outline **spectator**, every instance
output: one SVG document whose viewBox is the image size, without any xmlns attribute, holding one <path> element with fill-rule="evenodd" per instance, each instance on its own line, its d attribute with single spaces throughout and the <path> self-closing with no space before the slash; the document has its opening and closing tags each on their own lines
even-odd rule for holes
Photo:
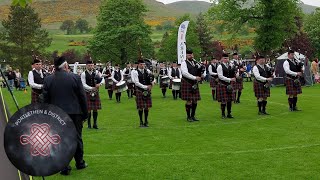
<svg viewBox="0 0 320 180">
<path fill-rule="evenodd" d="M 14 82 L 16 90 L 19 88 L 20 88 L 20 84 L 21 74 L 19 70 L 20 69 L 16 69 L 15 73 L 16 77 Z"/>
<path fill-rule="evenodd" d="M 15 73 L 12 69 L 12 67 L 9 67 L 7 72 L 6 75 L 8 80 L 9 86 L 9 88 L 12 92 L 13 89 L 14 81 L 16 77 Z"/>
</svg>

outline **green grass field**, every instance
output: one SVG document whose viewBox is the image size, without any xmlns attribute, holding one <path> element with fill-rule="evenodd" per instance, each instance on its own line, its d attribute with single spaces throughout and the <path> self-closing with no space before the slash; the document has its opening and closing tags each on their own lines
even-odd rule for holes
<svg viewBox="0 0 320 180">
<path fill-rule="evenodd" d="M 74 167 L 70 176 L 64 177 L 58 174 L 45 179 L 69 179 L 85 180 L 90 179 L 182 179 L 320 179 L 320 168 L 319 164 L 320 156 L 320 128 L 319 117 L 320 113 L 318 109 L 320 105 L 320 86 L 304 87 L 303 93 L 298 99 L 298 107 L 304 111 L 298 112 L 289 112 L 284 87 L 275 87 L 271 89 L 271 97 L 268 102 L 267 109 L 271 116 L 258 116 L 255 98 L 252 89 L 252 83 L 245 83 L 241 104 L 233 105 L 233 115 L 235 119 L 222 120 L 220 114 L 220 107 L 216 101 L 212 101 L 210 86 L 206 83 L 201 86 L 201 100 L 198 105 L 197 116 L 201 122 L 187 123 L 183 101 L 174 101 L 171 97 L 171 91 L 167 92 L 168 97 L 163 99 L 158 85 L 153 90 L 153 107 L 150 112 L 150 128 L 139 128 L 138 114 L 135 108 L 135 99 L 129 99 L 123 93 L 121 103 L 117 104 L 114 100 L 107 100 L 107 93 L 103 88 L 101 92 L 103 109 L 99 115 L 99 130 L 83 128 L 83 136 L 85 152 L 85 159 L 89 167 L 83 170 L 75 170 L 74 161 L 70 164 Z M 27 94 L 20 92 L 14 92 L 21 107 L 28 104 L 30 100 L 30 89 Z M 8 91 L 4 91 L 7 102 L 10 106 L 11 112 L 16 111 Z"/>
<path fill-rule="evenodd" d="M 69 40 L 80 41 L 84 41 L 88 42 L 93 36 L 93 34 L 86 34 L 72 35 L 68 35 L 62 34 L 61 35 L 62 31 L 53 31 L 50 33 L 50 37 L 53 39 L 50 47 L 47 48 L 48 51 L 52 52 L 56 50 L 60 51 L 58 52 L 63 52 L 69 49 L 73 49 L 77 50 L 84 51 L 86 50 L 86 46 L 70 46 L 67 44 L 71 41 Z M 151 38 L 153 42 L 161 41 L 164 33 L 166 32 L 164 31 L 158 31 L 154 30 L 151 35 Z"/>
</svg>

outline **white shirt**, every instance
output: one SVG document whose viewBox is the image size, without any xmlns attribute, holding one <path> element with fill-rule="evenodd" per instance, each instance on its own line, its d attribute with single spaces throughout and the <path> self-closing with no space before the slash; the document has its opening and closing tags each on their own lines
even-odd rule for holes
<svg viewBox="0 0 320 180">
<path fill-rule="evenodd" d="M 212 65 L 218 66 L 216 65 L 218 64 L 211 64 L 208 69 L 209 71 L 209 75 L 214 76 L 218 75 L 218 73 L 213 72 L 212 67 Z M 216 68 L 217 68 L 217 67 L 216 66 Z"/>
<path fill-rule="evenodd" d="M 116 83 L 123 81 L 123 74 L 122 70 L 119 70 L 121 76 L 121 80 L 119 81 L 118 81 L 114 78 L 115 72 L 117 70 L 113 70 L 115 71 L 112 71 L 111 78 L 112 76 L 112 81 Z"/>
<path fill-rule="evenodd" d="M 284 71 L 287 72 L 285 73 L 290 75 L 296 77 L 298 73 L 296 72 L 291 71 L 290 68 L 289 59 L 285 61 L 284 61 L 283 65 Z M 291 61 L 293 62 L 293 60 L 290 60 Z M 294 64 L 296 64 L 295 61 Z"/>
<path fill-rule="evenodd" d="M 110 70 L 114 71 L 114 68 L 111 66 L 107 67 L 104 67 L 102 73 L 102 74 L 106 74 L 105 73 L 107 69 L 112 69 Z"/>
<path fill-rule="evenodd" d="M 176 67 L 172 67 L 174 68 L 170 68 L 168 71 L 168 75 L 170 79 L 174 79 L 176 77 L 172 77 L 172 69 L 178 70 L 179 74 L 179 77 L 176 78 L 181 79 L 182 78 L 182 74 L 180 69 Z"/>
<path fill-rule="evenodd" d="M 267 78 L 260 75 L 259 70 L 260 69 L 256 66 L 259 66 L 264 69 L 264 67 L 263 66 L 258 64 L 259 65 L 254 66 L 253 69 L 253 73 L 255 77 L 258 81 L 265 82 L 267 81 Z"/>
<path fill-rule="evenodd" d="M 31 88 L 37 89 L 41 89 L 43 88 L 43 84 L 38 84 L 34 82 L 34 78 L 33 71 L 29 71 L 28 76 L 28 81 Z M 41 78 L 45 77 L 43 75 L 43 74 L 42 70 L 39 71 L 35 70 L 39 75 L 40 73 Z"/>
<path fill-rule="evenodd" d="M 141 88 L 145 90 L 147 90 L 148 86 L 146 85 L 141 84 L 139 81 L 139 76 L 138 71 L 142 72 L 143 74 L 144 72 L 144 70 L 142 69 L 137 68 L 139 69 L 135 70 L 132 70 L 131 75 L 133 83 L 135 83 L 136 86 Z M 147 71 L 147 73 L 151 74 L 151 72 L 148 68 Z"/>
<path fill-rule="evenodd" d="M 81 79 L 84 89 L 89 90 L 91 90 L 95 88 L 96 87 L 92 87 L 87 84 L 86 83 L 86 74 L 85 74 L 87 70 L 85 71 L 81 74 Z M 96 75 L 99 75 L 97 76 L 102 77 L 102 74 L 97 70 L 95 71 Z M 99 86 L 103 85 L 105 82 L 104 78 L 102 78 L 102 80 L 99 84 Z M 89 74 L 91 74 L 93 73 L 88 71 Z"/>
<path fill-rule="evenodd" d="M 131 70 L 133 70 L 129 67 L 130 68 L 124 68 L 122 72 L 123 72 L 123 76 L 124 75 L 130 76 L 131 74 Z M 126 71 L 129 70 L 129 74 L 126 74 Z"/>
<path fill-rule="evenodd" d="M 222 64 L 220 64 L 217 69 L 218 76 L 220 80 L 230 83 L 231 82 L 231 78 L 230 78 L 223 76 L 223 71 Z M 228 67 L 224 62 L 223 64 L 227 67 Z"/>
<path fill-rule="evenodd" d="M 183 61 L 181 64 L 181 72 L 183 76 L 184 77 L 191 80 L 196 80 L 196 76 L 194 76 L 188 72 L 187 63 L 187 61 Z M 193 63 L 195 64 L 194 60 Z"/>
</svg>

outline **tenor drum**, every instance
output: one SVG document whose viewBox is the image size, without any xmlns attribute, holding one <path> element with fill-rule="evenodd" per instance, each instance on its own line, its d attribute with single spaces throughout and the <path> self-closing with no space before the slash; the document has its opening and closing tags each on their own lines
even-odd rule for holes
<svg viewBox="0 0 320 180">
<path fill-rule="evenodd" d="M 170 82 L 170 78 L 167 76 L 163 76 L 161 79 L 161 83 L 165 84 L 169 84 Z"/>
<path fill-rule="evenodd" d="M 112 87 L 113 83 L 112 78 L 110 76 L 107 80 L 108 85 L 111 85 Z"/>
<path fill-rule="evenodd" d="M 172 87 L 173 90 L 180 90 L 181 84 L 181 79 L 173 79 L 172 82 L 173 82 Z"/>
<path fill-rule="evenodd" d="M 105 79 L 106 83 L 105 84 L 105 88 L 108 89 L 112 88 L 113 84 L 112 78 L 110 77 Z"/>
<path fill-rule="evenodd" d="M 128 90 L 128 88 L 125 81 L 122 81 L 116 84 L 117 90 L 118 93 L 123 92 L 127 90 Z"/>
</svg>

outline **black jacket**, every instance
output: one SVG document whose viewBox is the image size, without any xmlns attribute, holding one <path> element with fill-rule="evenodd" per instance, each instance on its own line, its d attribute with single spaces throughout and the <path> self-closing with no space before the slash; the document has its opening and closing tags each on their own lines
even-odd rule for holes
<svg viewBox="0 0 320 180">
<path fill-rule="evenodd" d="M 88 116 L 86 96 L 81 80 L 80 76 L 75 74 L 69 73 L 65 71 L 56 71 L 55 73 L 49 76 L 45 77 L 44 81 L 44 85 L 43 92 L 44 103 L 52 104 L 57 106 L 64 110 L 68 114 L 78 114 L 82 115 L 84 119 Z"/>
</svg>

